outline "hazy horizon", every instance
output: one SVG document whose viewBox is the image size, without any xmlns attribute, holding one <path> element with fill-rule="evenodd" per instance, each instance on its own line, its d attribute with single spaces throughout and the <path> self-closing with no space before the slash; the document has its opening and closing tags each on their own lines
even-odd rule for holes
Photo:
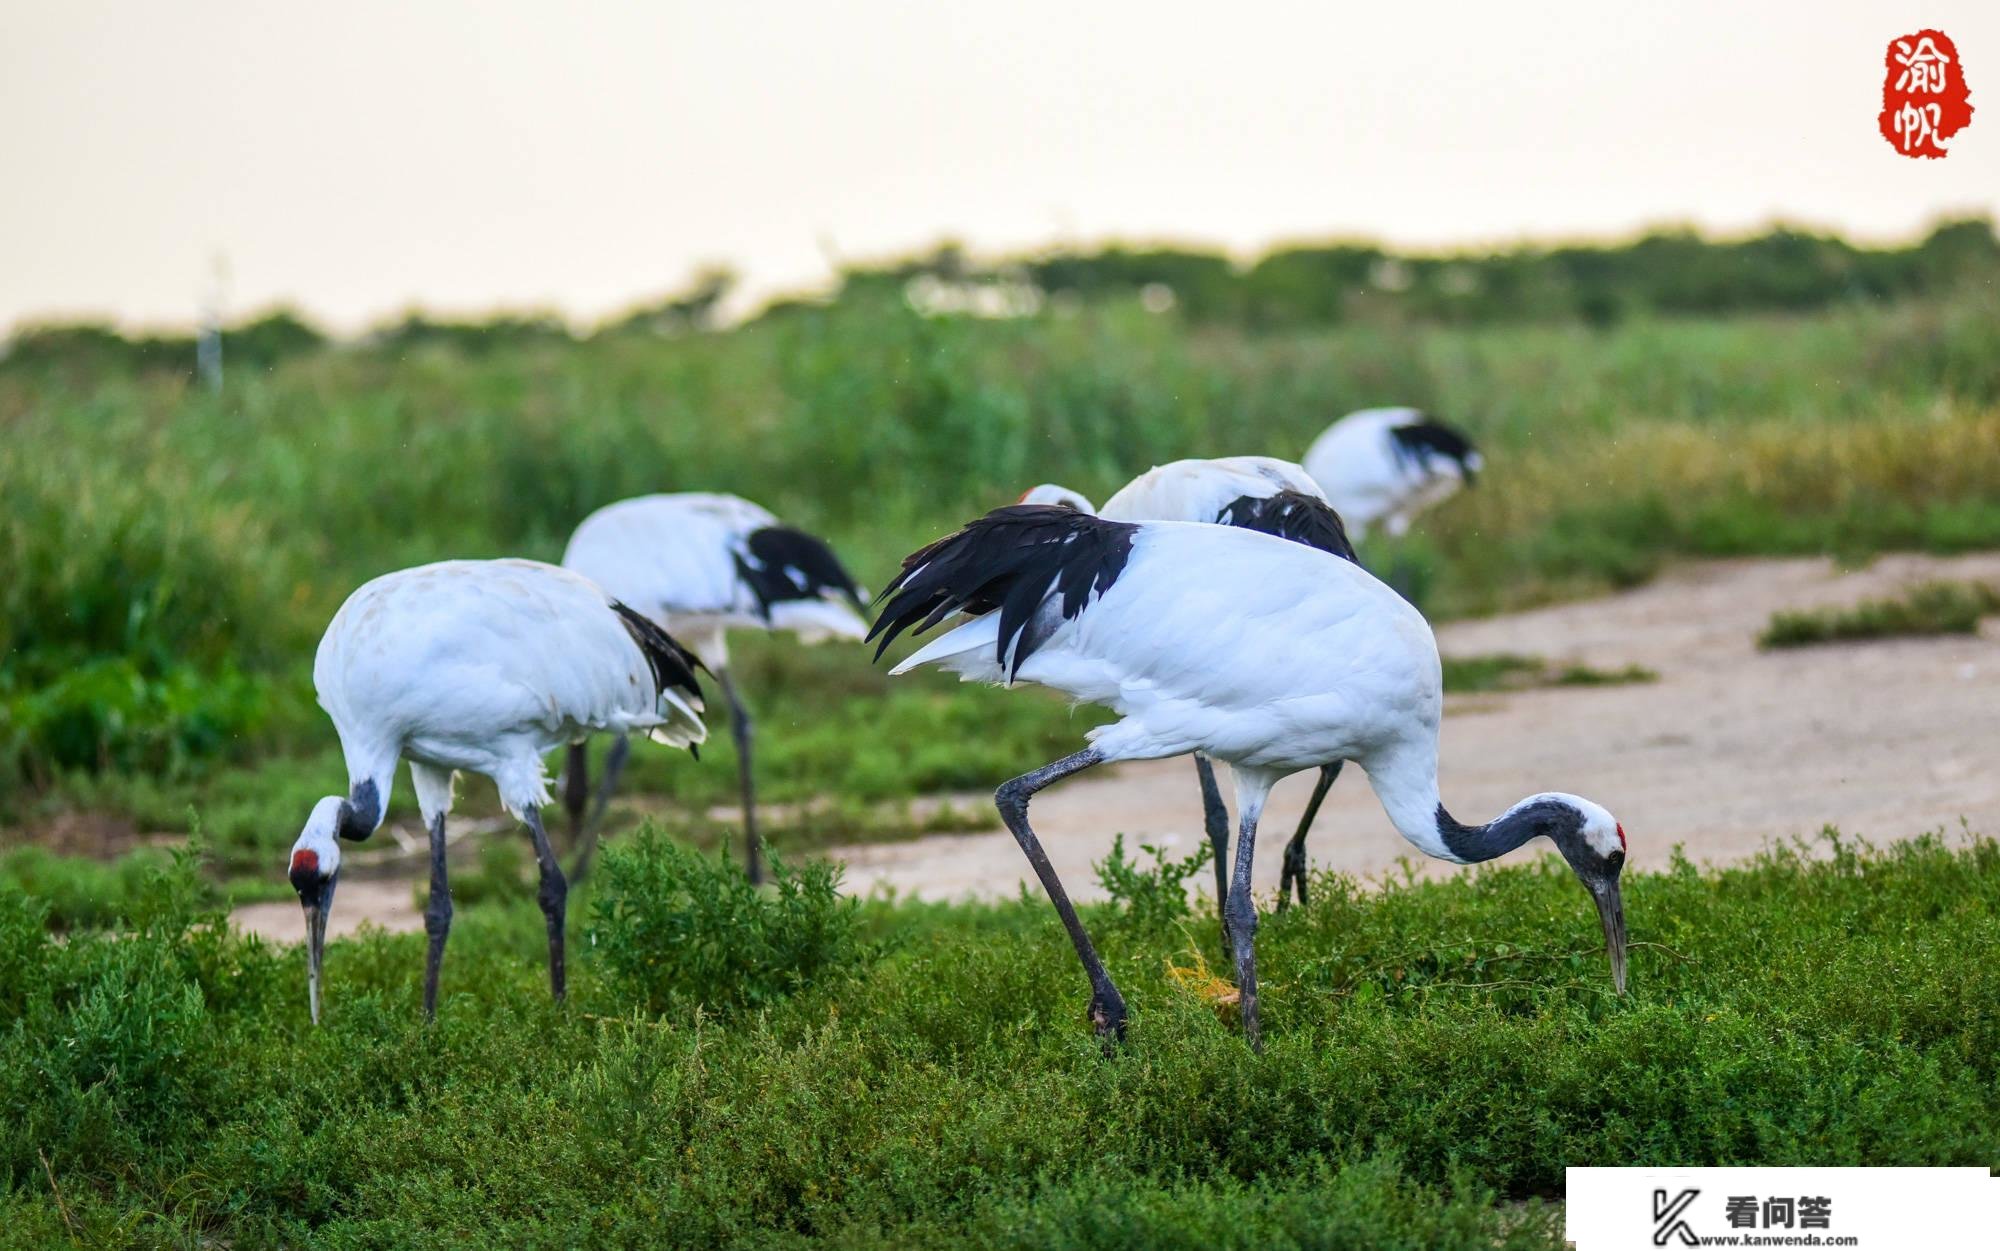
<svg viewBox="0 0 2000 1251">
<path fill-rule="evenodd" d="M 1750 13 L 1713 1 L 1630 15 L 1567 3 L 1526 20 L 1482 5 L 1442 5 L 1427 28 L 1393 14 L 1285 5 L 1198 19 L 1128 1 L 1086 9 L 1040 1 L 990 10 L 870 2 L 824 12 L 691 6 L 546 8 L 523 0 L 401 8 L 372 0 L 337 12 L 210 0 L 170 10 L 97 2 L 0 11 L 0 109 L 20 123 L 0 130 L 0 161 L 17 193 L 0 205 L 0 330 L 23 321 L 96 316 L 135 326 L 191 324 L 226 259 L 225 314 L 232 319 L 283 303 L 340 332 L 420 308 L 446 316 L 547 309 L 584 325 L 680 287 L 699 266 L 724 263 L 742 274 L 741 304 L 823 286 L 836 264 L 911 255 L 953 239 L 979 256 L 1119 242 L 1166 242 L 1250 256 L 1285 242 L 1359 238 L 1422 252 L 1626 238 L 1662 226 L 1732 237 L 1784 222 L 1876 244 L 1918 238 L 1939 218 L 2000 212 L 1999 10 L 1990 5 L 1785 4 Z M 1902 159 L 1874 131 L 1886 40 L 1930 24 L 1957 40 L 1978 113 L 1943 162 Z"/>
</svg>

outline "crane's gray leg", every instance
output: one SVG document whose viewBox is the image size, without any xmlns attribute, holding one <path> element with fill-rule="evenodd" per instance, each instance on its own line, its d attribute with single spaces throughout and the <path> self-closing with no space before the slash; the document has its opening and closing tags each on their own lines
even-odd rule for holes
<svg viewBox="0 0 2000 1251">
<path fill-rule="evenodd" d="M 1283 859 L 1277 909 L 1283 911 L 1290 905 L 1289 888 L 1295 883 L 1300 906 L 1307 905 L 1307 875 L 1306 838 L 1324 799 L 1342 769 L 1344 762 L 1336 761 L 1321 767 L 1313 792 L 1295 833 L 1287 846 Z"/>
<path fill-rule="evenodd" d="M 588 778 L 588 741 L 580 741 L 569 745 L 563 773 L 563 804 L 569 821 L 570 843 L 573 848 L 581 848 L 584 834 L 584 818 L 589 797 Z"/>
<path fill-rule="evenodd" d="M 996 807 L 1027 857 L 1068 932 L 1092 986 L 1090 1017 L 1100 1036 L 1123 1039 L 1127 1011 L 1122 996 L 1110 978 L 1059 879 L 1027 820 L 1029 798 L 1046 786 L 1103 761 L 1095 748 L 1088 748 L 1004 783 L 995 793 Z"/>
<path fill-rule="evenodd" d="M 580 882 L 590 867 L 610 800 L 616 788 L 630 751 L 629 736 L 620 733 L 614 740 L 606 756 L 605 770 L 587 820 L 582 826 L 580 851 L 569 879 Z M 579 744 L 573 751 L 572 760 L 583 758 L 584 747 Z M 569 791 L 566 786 L 566 803 Z"/>
<path fill-rule="evenodd" d="M 1268 784 L 1260 790 L 1239 780 L 1238 797 L 1240 829 L 1235 861 L 1235 871 L 1226 911 L 1236 967 L 1241 1014 L 1246 1037 L 1253 1049 L 1261 1050 L 1254 947 L 1254 937 L 1258 922 L 1251 891 L 1255 835 Z"/>
<path fill-rule="evenodd" d="M 430 825 L 430 878 L 429 895 L 424 914 L 428 943 L 424 989 L 424 1013 L 427 1021 L 434 1020 L 443 955 L 453 914 L 453 907 L 446 872 L 445 814 L 441 811 Z"/>
<path fill-rule="evenodd" d="M 563 1001 L 566 992 L 565 942 L 566 901 L 568 884 L 549 842 L 537 809 L 531 807 L 524 810 L 523 817 L 531 833 L 540 870 L 538 901 L 545 915 L 549 944 L 549 965 L 552 994 L 557 1001 Z"/>
<path fill-rule="evenodd" d="M 752 720 L 739 696 L 727 668 L 723 667 L 714 671 L 730 708 L 732 734 L 739 762 L 739 779 L 746 845 L 746 864 L 748 879 L 754 885 L 763 882 L 763 849 L 756 819 L 754 783 L 752 769 Z"/>
<path fill-rule="evenodd" d="M 1216 906 L 1220 917 L 1228 897 L 1229 869 L 1229 819 L 1227 810 L 1220 795 L 1211 761 L 1205 754 L 1195 753 L 1194 758 L 1202 795 L 1206 833 L 1213 853 L 1216 888 Z M 1223 925 L 1225 942 L 1227 938 L 1227 923 L 1225 918 Z"/>
</svg>

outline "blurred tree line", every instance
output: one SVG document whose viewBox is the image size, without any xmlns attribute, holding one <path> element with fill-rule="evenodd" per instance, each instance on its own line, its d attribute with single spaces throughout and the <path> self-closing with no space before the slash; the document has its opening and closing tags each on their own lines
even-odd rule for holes
<svg viewBox="0 0 2000 1251">
<path fill-rule="evenodd" d="M 1398 253 L 1364 241 L 1281 246 L 1244 265 L 1219 252 L 1191 248 L 1112 245 L 1092 251 L 1059 250 L 978 263 L 955 243 L 920 256 L 847 268 L 827 299 L 785 298 L 766 304 L 758 318 L 781 318 L 832 304 L 906 298 L 912 283 L 1011 284 L 1039 293 L 1038 307 L 1068 308 L 1101 301 L 1137 299 L 1157 312 L 1173 307 L 1188 320 L 1270 330 L 1344 323 L 1472 325 L 1504 321 L 1571 322 L 1607 327 L 1634 315 L 1678 316 L 1817 309 L 1843 302 L 1888 300 L 1937 294 L 1967 284 L 1993 285 L 2000 274 L 2000 244 L 1990 218 L 1942 221 L 1924 240 L 1907 247 L 1865 248 L 1833 235 L 1785 226 L 1739 240 L 1710 240 L 1690 229 L 1659 230 L 1622 245 L 1525 245 L 1507 250 L 1437 254 Z M 194 335 L 128 334 L 102 322 L 20 326 L 0 352 L 0 370 L 85 375 L 110 371 L 194 373 Z M 414 310 L 346 346 L 397 355 L 441 348 L 468 357 L 574 341 L 578 336 L 554 313 L 501 313 L 482 320 L 441 320 Z M 584 337 L 675 336 L 716 330 L 737 275 L 714 266 L 698 272 L 684 289 L 603 323 Z M 279 309 L 223 330 L 226 370 L 267 370 L 286 358 L 326 348 L 329 337 L 289 309 Z"/>
</svg>

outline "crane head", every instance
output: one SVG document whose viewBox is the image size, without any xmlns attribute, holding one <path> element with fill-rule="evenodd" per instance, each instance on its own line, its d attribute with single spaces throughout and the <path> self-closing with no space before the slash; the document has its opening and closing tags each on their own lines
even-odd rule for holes
<svg viewBox="0 0 2000 1251">
<path fill-rule="evenodd" d="M 306 925 L 307 941 L 309 1005 L 313 1024 L 319 1024 L 320 981 L 326 926 L 338 880 L 341 854 L 337 834 L 346 802 L 338 797 L 326 797 L 316 805 L 292 851 L 287 877 L 301 900 Z"/>
<path fill-rule="evenodd" d="M 1044 483 L 1030 488 L 1022 494 L 1017 503 L 1051 505 L 1070 508 L 1082 513 L 1094 515 L 1097 510 L 1087 497 L 1071 489 L 1055 483 Z"/>
<path fill-rule="evenodd" d="M 1549 796 L 1574 812 L 1574 819 L 1561 822 L 1551 837 L 1596 904 L 1606 941 L 1615 988 L 1622 996 L 1626 980 L 1626 933 L 1620 879 L 1627 856 L 1627 839 L 1621 824 L 1606 809 L 1591 801 L 1573 795 Z"/>
</svg>

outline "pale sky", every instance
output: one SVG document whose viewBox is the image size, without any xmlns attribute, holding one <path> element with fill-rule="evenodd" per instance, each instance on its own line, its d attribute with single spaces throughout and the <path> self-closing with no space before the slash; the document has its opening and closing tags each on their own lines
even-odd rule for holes
<svg viewBox="0 0 2000 1251">
<path fill-rule="evenodd" d="M 232 316 L 282 300 L 341 330 L 417 305 L 452 313 L 545 306 L 586 321 L 678 286 L 698 264 L 729 262 L 762 294 L 824 283 L 831 258 L 879 258 L 956 237 L 979 251 L 1118 239 L 1214 244 L 1248 256 L 1275 241 L 1361 235 L 1419 248 L 1622 233 L 1660 222 L 1739 232 L 1781 217 L 1881 240 L 1909 238 L 1942 212 L 2000 212 L 2000 2 L 1659 3 L 1316 3 L 1171 5 L 1162 0 L 551 3 L 0 0 L 0 329 L 25 316 L 103 314 L 136 323 L 189 323 L 221 255 Z M 1934 24 L 1958 42 L 1977 112 L 1944 162 L 1899 158 L 1875 131 L 1889 39 Z"/>
</svg>

